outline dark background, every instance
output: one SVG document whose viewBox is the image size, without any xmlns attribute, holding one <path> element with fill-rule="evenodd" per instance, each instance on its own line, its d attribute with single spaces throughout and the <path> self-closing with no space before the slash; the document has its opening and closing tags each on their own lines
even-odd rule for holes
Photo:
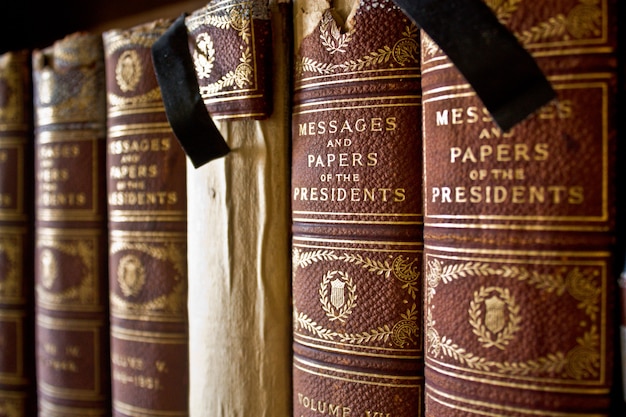
<svg viewBox="0 0 626 417">
<path fill-rule="evenodd" d="M 57 40 L 75 31 L 88 30 L 100 23 L 140 13 L 148 9 L 169 4 L 176 3 L 176 0 L 50 0 L 46 1 L 38 0 L 0 0 L 0 54 L 9 50 L 45 48 Z"/>
</svg>

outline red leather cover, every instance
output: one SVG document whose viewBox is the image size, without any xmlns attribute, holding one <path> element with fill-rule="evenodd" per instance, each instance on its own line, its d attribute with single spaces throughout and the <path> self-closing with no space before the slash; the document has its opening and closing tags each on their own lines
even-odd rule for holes
<svg viewBox="0 0 626 417">
<path fill-rule="evenodd" d="M 615 213 L 615 111 L 616 80 L 614 0 L 536 2 L 488 2 L 498 17 L 533 55 L 556 90 L 558 98 L 507 132 L 499 131 L 468 84 L 427 35 L 422 37 L 423 76 L 425 201 L 425 285 L 426 416 L 504 415 L 509 416 L 608 415 L 609 393 L 613 385 L 616 273 L 614 267 Z"/>
<path fill-rule="evenodd" d="M 272 112 L 270 65 L 272 42 L 268 0 L 229 0 L 210 2 L 204 7 L 193 12 L 185 21 L 189 34 L 189 46 L 194 64 L 202 98 L 213 120 L 234 120 L 244 118 L 264 119 Z"/>
<path fill-rule="evenodd" d="M 110 389 L 108 327 L 106 206 L 105 193 L 105 125 L 104 66 L 101 36 L 85 33 L 75 33 L 42 50 L 33 52 L 33 69 L 35 124 L 35 216 L 36 224 L 35 259 L 37 378 L 40 416 L 60 417 L 75 414 L 110 415 Z"/>
<path fill-rule="evenodd" d="M 34 335 L 33 261 L 33 130 L 32 109 L 31 56 L 28 50 L 3 53 L 0 57 L 0 409 L 9 416 L 24 417 L 34 415 L 36 411 Z"/>
<path fill-rule="evenodd" d="M 296 19 L 296 36 L 295 77 L 292 133 L 293 147 L 292 171 L 294 363 L 294 416 L 313 416 L 325 413 L 342 416 L 421 416 L 423 390 L 422 315 L 422 207 L 421 120 L 418 28 L 391 2 L 364 1 L 350 22 L 352 29 L 345 31 L 338 26 L 331 10 L 323 10 L 312 32 L 307 34 Z M 315 10 L 296 5 L 296 12 L 311 16 Z"/>
<path fill-rule="evenodd" d="M 168 20 L 159 20 L 125 30 L 111 30 L 104 33 L 108 124 L 107 151 L 109 232 L 110 238 L 109 259 L 110 281 L 112 390 L 114 416 L 158 415 L 183 417 L 188 415 L 189 376 L 187 308 L 186 174 L 185 157 L 167 121 L 160 92 L 153 69 L 150 47 L 172 23 Z"/>
</svg>

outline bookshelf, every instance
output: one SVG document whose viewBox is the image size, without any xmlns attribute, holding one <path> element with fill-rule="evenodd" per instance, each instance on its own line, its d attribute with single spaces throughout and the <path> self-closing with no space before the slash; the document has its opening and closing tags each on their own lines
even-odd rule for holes
<svg viewBox="0 0 626 417">
<path fill-rule="evenodd" d="M 13 24 L 0 26 L 0 53 L 12 50 L 42 48 L 48 46 L 58 39 L 72 32 L 85 30 L 98 32 L 117 27 L 123 28 L 161 17 L 176 17 L 183 12 L 190 12 L 205 5 L 208 1 L 144 0 L 133 0 L 129 1 L 119 0 L 92 0 L 88 1 L 78 0 L 57 0 L 53 2 L 38 0 L 26 0 L 22 1 L 5 1 L 0 6 L 0 15 L 7 17 Z"/>
</svg>

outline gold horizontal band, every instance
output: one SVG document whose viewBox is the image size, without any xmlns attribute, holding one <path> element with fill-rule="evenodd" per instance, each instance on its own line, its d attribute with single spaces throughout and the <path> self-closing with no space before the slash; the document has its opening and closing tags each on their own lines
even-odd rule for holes
<svg viewBox="0 0 626 417">
<path fill-rule="evenodd" d="M 99 378 L 98 376 L 100 372 L 96 364 L 93 364 L 94 376 L 93 382 L 94 384 L 94 389 L 75 389 L 52 385 L 40 380 L 37 382 L 39 390 L 51 397 L 61 399 L 91 402 L 100 402 L 105 400 L 100 391 L 99 382 Z M 86 404 L 85 407 L 90 409 L 90 405 Z M 81 385 L 84 386 L 85 382 Z"/>
<path fill-rule="evenodd" d="M 50 402 L 43 398 L 39 400 L 40 409 L 49 417 L 106 417 L 108 414 L 106 409 L 96 407 L 92 404 L 85 405 L 84 407 L 75 407 L 61 406 Z M 105 400 L 98 398 L 98 402 Z"/>
<path fill-rule="evenodd" d="M 154 409 L 150 409 L 138 407 L 118 400 L 113 400 L 113 410 L 119 412 L 124 415 L 132 416 L 137 417 L 188 417 L 188 410 L 174 411 L 170 411 Z"/>
<path fill-rule="evenodd" d="M 325 243 L 329 247 L 334 247 L 330 245 L 344 244 L 342 245 L 362 245 L 371 247 L 390 246 L 412 247 L 411 251 L 420 251 L 424 243 L 420 241 L 383 241 L 369 240 L 347 239 L 331 238 L 333 237 L 324 238 L 320 238 L 305 236 L 294 235 L 292 239 L 295 245 L 300 246 L 305 245 L 298 242 Z M 347 250 L 366 250 L 368 249 L 360 247 L 356 248 L 352 246 L 350 247 L 346 247 Z M 395 251 L 396 249 L 385 248 L 381 251 Z M 319 247 L 319 244 L 314 246 Z"/>
<path fill-rule="evenodd" d="M 421 349 L 399 349 L 364 346 L 359 346 L 361 350 L 348 349 L 342 348 L 342 346 L 351 347 L 355 346 L 345 343 L 331 342 L 319 343 L 319 339 L 314 338 L 300 333 L 294 332 L 294 341 L 304 346 L 326 351 L 349 354 L 355 356 L 378 358 L 416 360 L 420 360 L 424 358 Z"/>
<path fill-rule="evenodd" d="M 404 67 L 400 68 L 379 69 L 362 71 L 344 72 L 337 74 L 320 76 L 308 77 L 298 80 L 295 87 L 295 91 L 331 85 L 351 83 L 360 83 L 376 81 L 382 81 L 415 79 L 417 81 L 421 79 L 421 75 L 419 67 Z"/>
<path fill-rule="evenodd" d="M 185 213 L 171 212 L 164 212 L 160 214 L 156 212 L 147 211 L 137 212 L 130 212 L 123 213 L 116 211 L 117 212 L 112 212 L 109 218 L 112 223 L 139 223 L 164 222 L 187 223 L 187 216 Z"/>
<path fill-rule="evenodd" d="M 168 134 L 173 135 L 173 132 L 168 122 L 156 122 L 154 123 L 128 124 L 124 125 L 117 125 L 111 126 L 108 130 L 108 134 L 109 138 L 114 138 L 137 135 L 156 134 Z"/>
<path fill-rule="evenodd" d="M 409 376 L 402 376 L 387 374 L 382 374 L 372 373 L 350 370 L 344 368 L 320 365 L 316 363 L 294 356 L 294 367 L 300 371 L 325 378 L 333 379 L 347 382 L 384 387 L 400 388 L 421 389 L 424 382 L 424 377 L 419 375 Z M 330 373 L 336 373 L 332 376 Z"/>
<path fill-rule="evenodd" d="M 67 130 L 38 131 L 36 135 L 36 141 L 38 144 L 53 143 L 61 142 L 62 143 L 73 141 L 83 141 L 85 142 L 92 141 L 96 142 L 102 140 L 102 141 L 106 140 L 106 130 L 104 126 L 97 129 Z"/>
<path fill-rule="evenodd" d="M 169 345 L 184 345 L 188 343 L 188 335 L 186 332 L 170 333 L 154 331 L 143 331 L 135 330 L 114 325 L 111 325 L 111 335 L 112 339 L 116 339 L 134 342 L 139 342 L 143 343 Z"/>
<path fill-rule="evenodd" d="M 22 148 L 28 141 L 28 137 L 25 132 L 25 135 L 19 136 L 14 134 L 8 135 L 2 135 L 2 128 L 0 124 L 0 149 L 3 149 L 7 147 L 16 148 Z"/>
<path fill-rule="evenodd" d="M 139 241 L 177 242 L 179 241 L 186 242 L 187 236 L 186 230 L 176 231 L 155 231 L 151 230 L 139 231 L 129 230 L 111 229 L 109 233 L 110 237 L 113 241 Z"/>
<path fill-rule="evenodd" d="M 107 232 L 102 228 L 57 228 L 41 226 L 43 227 L 37 227 L 36 234 L 39 238 L 49 238 L 47 239 L 56 238 L 61 237 L 65 240 L 76 238 L 84 239 L 85 237 L 98 238 Z"/>
<path fill-rule="evenodd" d="M 451 409 L 469 413 L 481 416 L 499 416 L 515 414 L 542 417 L 601 417 L 605 415 L 592 412 L 583 414 L 577 413 L 553 411 L 544 409 L 516 407 L 508 405 L 500 405 L 493 402 L 485 402 L 453 395 L 445 393 L 432 387 L 428 386 L 426 390 L 426 398 L 436 402 Z"/>
<path fill-rule="evenodd" d="M 558 259 L 565 258 L 599 258 L 595 263 L 605 264 L 606 260 L 602 261 L 603 258 L 610 258 L 613 254 L 609 251 L 593 251 L 551 250 L 518 250 L 487 248 L 454 247 L 426 244 L 424 250 L 452 253 L 456 253 L 472 255 L 490 255 L 513 256 L 526 257 L 530 256 L 539 257 L 553 257 Z M 566 262 L 558 260 L 558 264 L 572 264 L 572 259 Z"/>
<path fill-rule="evenodd" d="M 87 319 L 83 320 L 72 318 L 56 318 L 39 313 L 36 316 L 37 325 L 50 330 L 59 330 L 82 331 L 92 332 L 95 336 L 104 329 L 106 322 L 105 320 L 93 320 Z"/>
<path fill-rule="evenodd" d="M 136 115 L 141 114 L 162 114 L 165 112 L 165 108 L 162 102 L 160 101 L 155 103 L 135 104 L 121 104 L 116 106 L 112 106 L 108 108 L 107 115 L 109 119 L 109 125 L 116 123 L 111 120 L 119 117 Z"/>
</svg>

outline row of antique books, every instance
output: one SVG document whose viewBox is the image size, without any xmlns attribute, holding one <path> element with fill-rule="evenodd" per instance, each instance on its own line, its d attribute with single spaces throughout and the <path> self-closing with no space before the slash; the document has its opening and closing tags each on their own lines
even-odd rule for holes
<svg viewBox="0 0 626 417">
<path fill-rule="evenodd" d="M 391 0 L 220 0 L 174 19 L 163 18 L 128 28 L 73 33 L 44 49 L 5 52 L 0 58 L 0 416 L 250 417 L 466 417 L 479 416 L 618 417 L 626 413 L 620 342 L 626 323 L 626 310 L 620 310 L 620 274 L 624 260 L 620 184 L 626 177 L 617 163 L 624 154 L 624 65 L 619 59 L 618 8 L 616 0 L 466 1 L 477 14 L 442 14 L 468 28 L 494 23 L 517 41 L 545 76 L 555 97 L 530 110 L 519 103 L 538 92 L 533 85 L 501 86 L 500 74 L 489 74 L 491 89 L 516 92 L 501 108 L 529 114 L 511 127 L 501 128 L 463 68 L 445 54 L 449 41 L 417 25 L 411 9 Z M 465 53 L 478 56 L 500 41 L 498 31 L 481 33 Z M 423 15 L 439 13 L 435 6 L 423 5 Z"/>
<path fill-rule="evenodd" d="M 145 415 L 169 411 L 176 415 L 187 415 L 188 373 L 185 156 L 169 127 L 154 74 L 150 69 L 150 46 L 170 23 L 165 19 L 128 31 L 110 31 L 105 34 L 75 33 L 41 50 L 6 52 L 2 57 L 2 185 L 3 373 L 0 409 L 6 416 L 110 416 L 112 408 L 121 415 Z"/>
<path fill-rule="evenodd" d="M 0 416 L 107 416 L 274 415 L 286 416 L 290 411 L 289 372 L 290 350 L 289 281 L 288 190 L 287 144 L 272 137 L 287 139 L 286 102 L 272 115 L 271 87 L 270 64 L 279 64 L 285 75 L 289 64 L 278 61 L 287 51 L 271 41 L 286 42 L 290 4 L 229 1 L 211 3 L 178 20 L 163 18 L 128 28 L 107 30 L 103 33 L 75 32 L 42 49 L 5 52 L 0 58 L 0 154 L 0 236 L 0 318 Z M 184 33 L 183 54 L 192 71 L 198 101 L 209 110 L 233 151 L 228 161 L 217 161 L 210 167 L 223 170 L 222 176 L 193 170 L 170 123 L 155 67 L 154 45 L 182 23 Z M 262 247 L 263 252 L 275 251 L 274 262 L 259 266 L 254 251 Z M 271 329 L 261 329 L 264 314 L 275 315 Z M 176 67 L 176 61 L 163 67 L 167 72 Z M 255 218 L 265 208 L 268 219 Z M 270 165 L 264 153 L 276 154 Z M 224 179 L 234 171 L 240 180 Z M 268 282 L 254 286 L 255 276 Z M 208 132 L 199 130 L 199 140 L 204 140 Z M 190 284 L 191 272 L 201 279 Z"/>
</svg>

